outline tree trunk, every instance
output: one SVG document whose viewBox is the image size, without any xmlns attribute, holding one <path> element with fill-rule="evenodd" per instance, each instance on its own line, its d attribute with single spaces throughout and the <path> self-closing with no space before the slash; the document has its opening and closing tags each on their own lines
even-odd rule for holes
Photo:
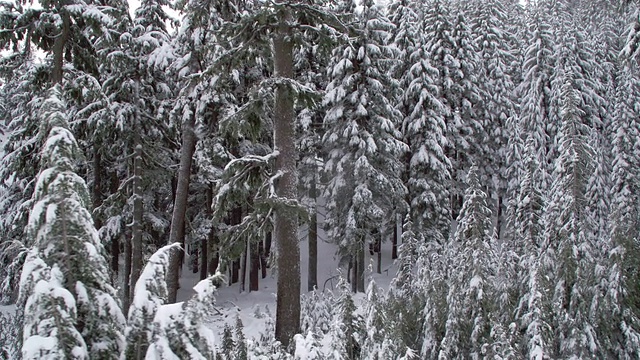
<svg viewBox="0 0 640 360">
<path fill-rule="evenodd" d="M 266 278 L 267 274 L 267 269 L 266 264 L 267 266 L 267 260 L 265 256 L 264 241 L 260 241 L 258 244 L 259 262 L 259 264 L 261 272 L 261 277 L 262 279 Z"/>
<path fill-rule="evenodd" d="M 245 250 L 241 258 L 241 272 L 242 276 L 241 283 L 241 290 L 242 292 L 246 291 L 246 287 L 247 269 L 248 258 L 250 255 L 250 247 L 249 240 L 247 240 L 245 244 Z"/>
<path fill-rule="evenodd" d="M 381 270 L 382 268 L 381 264 L 382 258 L 382 253 L 381 249 L 383 233 L 380 233 L 378 238 L 375 241 L 376 246 L 375 246 L 377 253 L 377 268 L 376 270 L 378 274 L 381 274 Z"/>
<path fill-rule="evenodd" d="M 132 246 L 131 241 L 125 240 L 124 253 L 124 265 L 122 275 L 123 273 L 123 291 L 122 295 L 123 299 L 123 312 L 128 314 L 129 304 L 130 306 L 131 292 L 130 277 L 132 265 Z"/>
<path fill-rule="evenodd" d="M 317 286 L 317 244 L 317 216 L 316 181 L 315 166 L 314 168 L 313 179 L 310 188 L 309 195 L 314 206 L 310 215 L 310 219 L 308 227 L 308 238 L 309 242 L 308 257 L 308 291 L 313 291 Z"/>
<path fill-rule="evenodd" d="M 398 216 L 396 212 L 393 217 L 393 227 L 392 248 L 392 260 L 394 260 L 398 258 L 398 252 L 399 234 L 400 236 L 398 229 Z"/>
<path fill-rule="evenodd" d="M 259 281 L 260 259 L 260 249 L 259 242 L 254 241 L 249 245 L 250 249 L 250 284 L 249 291 L 259 291 Z"/>
<path fill-rule="evenodd" d="M 113 273 L 117 275 L 119 270 L 120 243 L 120 238 L 115 238 L 111 240 L 111 266 Z M 114 194 L 118 191 L 119 185 L 119 180 L 116 172 L 112 172 L 110 176 L 111 176 L 110 185 L 110 194 Z M 115 277 L 117 280 L 117 276 Z"/>
<path fill-rule="evenodd" d="M 231 271 L 231 284 L 233 284 L 239 282 L 240 264 L 240 259 L 237 259 L 232 262 Z"/>
<path fill-rule="evenodd" d="M 365 242 L 363 241 L 358 253 L 357 268 L 358 277 L 357 278 L 357 290 L 360 292 L 365 292 L 365 279 L 364 275 L 365 271 Z"/>
<path fill-rule="evenodd" d="M 131 245 L 131 266 L 130 285 L 131 289 L 130 294 L 130 299 L 132 300 L 136 283 L 140 275 L 142 268 L 142 263 L 143 259 L 142 252 L 142 223 L 143 219 L 142 184 L 141 178 L 142 174 L 142 146 L 138 144 L 135 150 L 134 165 L 133 192 L 133 219 Z"/>
<path fill-rule="evenodd" d="M 278 207 L 275 212 L 275 220 L 274 233 L 276 242 L 278 274 L 277 286 L 276 325 L 275 334 L 277 339 L 286 348 L 295 334 L 300 331 L 300 253 L 297 235 L 298 226 L 296 213 L 283 207 Z M 274 114 L 274 147 L 279 153 L 275 163 L 275 172 L 282 174 L 275 185 L 277 196 L 294 202 L 297 198 L 297 185 L 294 110 L 293 95 L 287 85 L 281 84 L 276 87 Z M 286 14 L 281 20 L 273 39 L 274 65 L 274 74 L 275 78 L 293 79 L 293 45 L 291 39 L 291 30 L 288 24 L 290 15 Z"/>
<path fill-rule="evenodd" d="M 501 239 L 502 217 L 503 209 L 502 210 L 503 204 L 503 197 L 500 195 L 498 195 L 497 206 L 497 217 L 496 230 L 496 234 L 498 239 Z"/>
<path fill-rule="evenodd" d="M 353 255 L 351 260 L 349 264 L 349 268 L 351 271 L 351 291 L 354 293 L 358 292 L 357 291 L 358 275 L 358 258 L 357 250 Z"/>
<path fill-rule="evenodd" d="M 200 244 L 200 255 L 199 259 L 200 271 L 200 280 L 204 280 L 207 276 L 208 267 L 209 261 L 208 257 L 209 253 L 209 246 L 208 242 L 212 240 L 214 231 L 213 224 L 210 225 L 212 226 L 206 237 L 202 238 Z M 206 192 L 206 205 L 207 219 L 212 219 L 212 210 L 213 192 L 212 185 L 208 185 Z"/>
<path fill-rule="evenodd" d="M 51 73 L 51 80 L 53 84 L 62 84 L 63 76 L 64 52 L 66 43 L 69 37 L 71 22 L 70 15 L 65 11 L 59 10 L 60 16 L 62 21 L 60 33 L 55 39 L 53 46 L 53 67 Z"/>
<path fill-rule="evenodd" d="M 195 115 L 191 114 L 183 124 L 182 143 L 179 169 L 170 231 L 169 242 L 171 244 L 178 242 L 182 244 L 182 250 L 172 252 L 171 258 L 168 269 L 167 281 L 168 299 L 168 303 L 175 303 L 179 286 L 180 266 L 184 251 L 184 233 L 191 168 L 191 164 L 196 145 L 197 139 L 194 131 L 195 123 Z"/>
<path fill-rule="evenodd" d="M 101 206 L 103 201 L 102 192 L 102 178 L 101 174 L 102 166 L 102 162 L 101 155 L 99 151 L 99 145 L 94 142 L 93 149 L 93 181 L 92 188 L 93 206 L 93 210 Z M 99 231 L 103 224 L 100 218 L 94 215 L 93 218 L 96 229 Z"/>
</svg>

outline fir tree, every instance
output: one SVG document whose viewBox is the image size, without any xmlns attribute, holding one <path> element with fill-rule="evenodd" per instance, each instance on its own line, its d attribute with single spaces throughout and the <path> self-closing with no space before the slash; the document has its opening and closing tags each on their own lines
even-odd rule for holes
<svg viewBox="0 0 640 360">
<path fill-rule="evenodd" d="M 115 299 L 115 290 L 110 286 L 104 251 L 91 217 L 87 209 L 90 205 L 88 192 L 85 182 L 73 171 L 81 155 L 74 137 L 68 129 L 65 104 L 60 99 L 60 88 L 55 86 L 42 106 L 43 125 L 41 131 L 49 134 L 41 152 L 42 169 L 38 177 L 33 196 L 33 207 L 26 232 L 33 245 L 24 267 L 21 283 L 21 301 L 25 314 L 35 314 L 34 318 L 25 318 L 23 357 L 41 356 L 32 352 L 33 341 L 41 336 L 54 337 L 53 341 L 58 349 L 42 349 L 54 353 L 62 350 L 66 357 L 77 358 L 116 359 L 122 347 L 124 319 L 118 303 Z M 67 328 L 58 334 L 63 338 L 55 339 L 56 330 L 50 319 L 43 317 L 58 301 L 63 301 L 62 313 L 53 316 L 63 316 L 61 323 Z M 38 333 L 43 321 L 51 333 L 46 335 Z M 72 334 L 65 340 L 63 333 Z"/>
<path fill-rule="evenodd" d="M 398 159 L 405 149 L 395 125 L 398 115 L 384 89 L 392 80 L 386 73 L 389 50 L 384 41 L 392 27 L 377 5 L 368 0 L 357 20 L 361 28 L 353 43 L 343 45 L 335 49 L 329 73 L 331 80 L 327 88 L 324 102 L 329 109 L 324 120 L 327 131 L 323 138 L 324 145 L 329 149 L 325 170 L 333 178 L 326 187 L 325 195 L 328 200 L 326 225 L 329 237 L 338 244 L 341 255 L 351 255 L 354 262 L 354 290 L 364 291 L 364 247 L 368 240 L 374 224 L 381 223 L 386 214 L 393 211 L 394 205 L 402 202 L 405 190 L 400 178 L 400 163 Z"/>
<path fill-rule="evenodd" d="M 465 193 L 465 200 L 459 216 L 455 239 L 455 243 L 450 245 L 447 252 L 451 266 L 449 270 L 451 275 L 449 293 L 447 297 L 448 311 L 445 335 L 441 343 L 440 357 L 451 358 L 479 358 L 487 355 L 488 347 L 493 346 L 492 329 L 496 328 L 494 322 L 496 318 L 493 307 L 496 302 L 495 288 L 493 284 L 497 262 L 495 250 L 492 217 L 491 211 L 488 207 L 486 194 L 482 191 L 476 168 L 472 167 L 467 177 L 468 187 Z"/>
</svg>

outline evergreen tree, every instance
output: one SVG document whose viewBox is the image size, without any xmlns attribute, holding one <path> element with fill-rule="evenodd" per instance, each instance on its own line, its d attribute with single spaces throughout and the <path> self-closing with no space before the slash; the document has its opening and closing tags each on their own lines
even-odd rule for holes
<svg viewBox="0 0 640 360">
<path fill-rule="evenodd" d="M 329 335 L 333 340 L 329 349 L 328 357 L 339 360 L 347 360 L 359 358 L 360 350 L 362 345 L 360 336 L 362 332 L 362 318 L 356 312 L 356 308 L 348 285 L 344 279 L 340 278 L 338 289 L 339 293 L 335 301 L 333 318 Z"/>
<path fill-rule="evenodd" d="M 409 146 L 409 160 L 407 172 L 407 185 L 412 221 L 415 225 L 420 224 L 431 233 L 436 234 L 436 240 L 440 241 L 439 237 L 445 240 L 448 236 L 451 220 L 450 209 L 447 205 L 449 194 L 452 166 L 445 150 L 448 143 L 446 137 L 447 130 L 443 115 L 442 103 L 438 98 L 439 93 L 436 84 L 439 71 L 430 65 L 427 45 L 422 38 L 416 42 L 407 59 L 411 65 L 408 72 L 404 76 L 402 81 L 406 86 L 403 101 L 408 111 L 404 119 L 403 126 L 404 139 Z M 420 24 L 419 31 L 424 30 L 428 23 L 425 18 Z"/>
<path fill-rule="evenodd" d="M 84 181 L 74 171 L 81 156 L 75 138 L 68 129 L 65 104 L 60 98 L 60 88 L 55 86 L 42 106 L 41 115 L 44 119 L 41 130 L 48 135 L 41 151 L 42 169 L 38 177 L 33 196 L 33 208 L 30 214 L 27 235 L 33 244 L 24 266 L 20 294 L 21 302 L 25 316 L 23 341 L 23 357 L 28 358 L 57 354 L 72 358 L 116 359 L 122 347 L 124 319 L 118 303 L 115 299 L 115 290 L 111 287 L 103 248 L 87 208 L 90 206 L 88 190 Z M 43 337 L 54 337 L 48 344 L 56 344 L 50 349 L 46 343 L 41 343 L 43 353 L 35 352 L 32 346 Z M 62 329 L 56 330 L 55 320 L 59 315 Z M 47 329 L 47 334 L 41 334 L 40 329 Z M 62 307 L 57 311 L 56 304 Z"/>
<path fill-rule="evenodd" d="M 497 264 L 491 211 L 488 206 L 486 194 L 482 190 L 476 168 L 473 166 L 467 177 L 468 185 L 465 195 L 465 200 L 458 219 L 454 243 L 449 246 L 446 252 L 450 263 L 449 293 L 447 297 L 448 311 L 445 334 L 441 344 L 440 357 L 449 358 L 479 358 L 487 355 L 494 341 L 492 330 L 496 328 L 494 322 L 497 318 L 493 307 L 497 301 L 494 282 Z"/>
<path fill-rule="evenodd" d="M 608 264 L 608 280 L 605 291 L 603 319 L 600 327 L 605 334 L 604 345 L 611 356 L 626 359 L 635 358 L 640 352 L 640 336 L 638 330 L 638 308 L 636 302 L 639 278 L 637 270 L 637 258 L 634 254 L 638 254 L 637 236 L 639 230 L 638 215 L 638 181 L 633 175 L 640 164 L 638 137 L 637 109 L 635 105 L 640 94 L 636 77 L 633 75 L 638 71 L 633 67 L 618 67 L 616 81 L 617 89 L 613 120 L 613 129 L 612 154 L 613 154 L 610 228 L 611 232 L 608 256 L 611 260 Z"/>
<path fill-rule="evenodd" d="M 548 13 L 551 9 L 545 6 L 547 2 L 541 1 L 528 7 L 528 26 L 530 37 L 524 55 L 522 70 L 523 81 L 518 85 L 518 94 L 520 99 L 520 122 L 524 125 L 522 130 L 531 135 L 541 168 L 541 175 L 539 180 L 541 189 L 549 189 L 551 185 L 550 179 L 553 160 L 552 154 L 556 128 L 552 122 L 556 119 L 552 105 L 552 72 L 555 65 L 554 55 L 555 40 Z"/>
<path fill-rule="evenodd" d="M 599 294 L 594 269 L 598 263 L 596 240 L 591 237 L 590 227 L 594 223 L 586 210 L 586 202 L 585 193 L 589 174 L 592 168 L 590 160 L 592 149 L 588 143 L 590 128 L 584 122 L 584 112 L 578 108 L 580 94 L 574 89 L 572 72 L 568 70 L 565 74 L 562 90 L 562 107 L 561 111 L 562 123 L 559 134 L 559 156 L 556 162 L 552 195 L 547 212 L 550 218 L 546 235 L 555 254 L 555 265 L 552 269 L 554 276 L 554 293 L 553 297 L 554 313 L 553 321 L 555 344 L 559 357 L 597 357 L 601 350 L 594 317 Z"/>
<path fill-rule="evenodd" d="M 397 158 L 405 151 L 406 146 L 401 142 L 395 125 L 398 115 L 384 89 L 392 81 L 386 73 L 390 50 L 383 42 L 393 26 L 384 16 L 379 6 L 367 0 L 357 20 L 361 30 L 352 43 L 337 47 L 329 70 L 330 80 L 324 102 L 329 109 L 324 120 L 327 130 L 322 140 L 328 151 L 328 159 L 325 164 L 325 172 L 332 177 L 325 191 L 327 214 L 326 225 L 330 239 L 338 244 L 341 255 L 351 255 L 353 261 L 353 279 L 354 291 L 364 291 L 364 248 L 376 223 L 380 224 L 387 214 L 392 212 L 394 205 L 402 202 L 405 190 L 400 178 L 401 165 Z"/>
</svg>

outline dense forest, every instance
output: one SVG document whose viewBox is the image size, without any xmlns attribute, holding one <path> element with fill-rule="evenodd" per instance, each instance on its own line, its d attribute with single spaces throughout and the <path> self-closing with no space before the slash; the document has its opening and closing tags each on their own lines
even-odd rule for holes
<svg viewBox="0 0 640 360">
<path fill-rule="evenodd" d="M 640 82 L 637 57 L 640 52 L 640 19 L 636 2 L 612 0 L 391 0 L 382 4 L 371 0 L 144 0 L 133 10 L 126 0 L 0 1 L 0 301 L 17 310 L 0 313 L 0 359 L 640 359 Z M 257 291 L 267 272 L 277 272 L 277 308 L 261 339 L 245 339 L 240 322 L 215 341 L 208 319 L 215 315 L 215 288 L 239 282 L 245 292 Z M 321 240 L 334 244 L 345 271 L 334 294 L 318 294 L 318 244 Z M 365 255 L 378 258 L 374 271 L 381 272 L 381 242 L 391 242 L 397 273 L 387 290 L 367 280 Z M 200 274 L 192 299 L 177 302 L 183 272 Z M 308 259 L 307 284 L 301 284 L 300 257 Z M 308 240 L 308 254 L 300 254 L 300 231 Z M 364 293 L 362 304 L 353 301 L 356 293 Z"/>
</svg>

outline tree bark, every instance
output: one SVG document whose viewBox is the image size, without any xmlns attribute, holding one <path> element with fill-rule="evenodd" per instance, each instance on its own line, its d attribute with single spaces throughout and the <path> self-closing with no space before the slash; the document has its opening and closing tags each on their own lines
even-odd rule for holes
<svg viewBox="0 0 640 360">
<path fill-rule="evenodd" d="M 207 276 L 209 260 L 209 243 L 212 239 L 214 230 L 213 224 L 211 224 L 211 228 L 209 232 L 205 238 L 201 239 L 200 246 L 200 255 L 199 259 L 200 271 L 200 280 L 204 280 Z M 212 218 L 212 210 L 213 192 L 212 185 L 208 185 L 206 192 L 206 206 L 207 218 L 210 219 Z"/>
<path fill-rule="evenodd" d="M 120 243 L 120 238 L 115 238 L 111 240 L 111 266 L 113 273 L 117 275 L 119 270 Z M 114 194 L 118 191 L 119 185 L 119 180 L 116 172 L 112 172 L 110 176 L 111 177 L 110 184 L 110 194 Z M 117 276 L 115 277 L 117 280 Z"/>
<path fill-rule="evenodd" d="M 398 231 L 398 216 L 396 212 L 393 216 L 393 227 L 392 248 L 392 260 L 394 260 L 398 258 L 398 249 L 397 249 L 399 241 L 399 235 L 400 235 Z"/>
<path fill-rule="evenodd" d="M 276 338 L 286 348 L 295 334 L 300 331 L 300 253 L 297 235 L 298 226 L 296 213 L 280 206 L 275 212 L 275 222 L 274 231 L 277 252 L 278 278 L 277 282 L 276 327 L 275 332 Z M 281 84 L 276 87 L 274 114 L 274 141 L 275 149 L 280 152 L 275 163 L 275 172 L 282 174 L 275 185 L 277 195 L 281 198 L 291 201 L 297 200 L 297 184 L 294 109 L 293 95 L 287 85 Z M 285 79 L 293 79 L 293 45 L 291 39 L 291 30 L 287 23 L 291 15 L 285 13 L 273 37 L 274 65 L 274 74 L 276 78 Z"/>
<path fill-rule="evenodd" d="M 51 80 L 53 84 L 58 84 L 62 83 L 63 77 L 64 53 L 66 43 L 69 37 L 71 24 L 70 15 L 65 11 L 67 10 L 58 9 L 62 22 L 60 32 L 56 38 L 53 45 L 53 66 L 51 74 Z"/>
<path fill-rule="evenodd" d="M 168 269 L 167 281 L 168 299 L 168 303 L 175 303 L 179 286 L 179 282 L 181 259 L 183 259 L 185 234 L 184 234 L 188 195 L 192 160 L 196 145 L 197 139 L 194 131 L 195 123 L 195 115 L 191 114 L 183 124 L 182 141 L 180 162 L 170 231 L 169 242 L 171 244 L 178 242 L 182 244 L 183 249 L 179 251 L 173 251 Z"/>
<path fill-rule="evenodd" d="M 497 239 L 501 239 L 502 224 L 503 204 L 503 197 L 500 195 L 498 195 L 497 206 L 497 214 L 496 231 Z"/>
<path fill-rule="evenodd" d="M 357 291 L 361 292 L 365 292 L 365 279 L 364 275 L 365 271 L 365 242 L 363 241 L 358 253 L 357 268 L 358 277 L 357 278 Z"/>
<path fill-rule="evenodd" d="M 315 175 L 316 170 L 314 166 L 313 170 L 314 172 L 312 181 L 310 187 L 309 196 L 313 203 L 313 207 L 308 227 L 308 238 L 309 242 L 308 255 L 308 291 L 313 291 L 317 286 L 317 261 L 318 263 L 317 254 L 317 238 L 318 240 L 317 231 L 317 214 L 316 173 Z"/>
<path fill-rule="evenodd" d="M 249 245 L 250 249 L 250 283 L 249 291 L 259 291 L 259 286 L 260 254 L 260 249 L 259 242 L 254 241 Z"/>
<path fill-rule="evenodd" d="M 142 268 L 143 255 L 142 252 L 142 232 L 143 210 L 143 203 L 142 199 L 143 195 L 142 190 L 142 149 L 141 145 L 137 145 L 135 150 L 134 165 L 133 192 L 133 222 L 132 227 L 131 250 L 130 301 L 132 300 L 136 283 L 140 275 Z"/>
<path fill-rule="evenodd" d="M 124 264 L 122 273 L 123 277 L 123 291 L 122 295 L 123 299 L 123 312 L 128 314 L 129 304 L 130 306 L 131 292 L 130 279 L 132 264 L 132 246 L 131 241 L 127 241 L 125 235 L 124 256 Z"/>
</svg>

